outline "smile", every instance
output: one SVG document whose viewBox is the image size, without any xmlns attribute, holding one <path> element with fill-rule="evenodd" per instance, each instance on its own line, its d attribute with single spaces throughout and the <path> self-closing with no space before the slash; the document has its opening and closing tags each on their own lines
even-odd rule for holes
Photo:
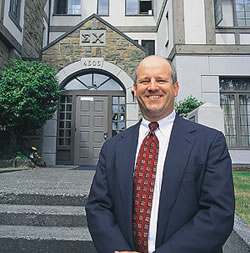
<svg viewBox="0 0 250 253">
<path fill-rule="evenodd" d="M 149 99 L 155 99 L 160 98 L 160 96 L 148 96 Z"/>
</svg>

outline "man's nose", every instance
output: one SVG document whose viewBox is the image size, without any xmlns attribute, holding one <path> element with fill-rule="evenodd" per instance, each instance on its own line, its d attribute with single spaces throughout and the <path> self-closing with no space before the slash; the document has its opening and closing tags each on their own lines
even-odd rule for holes
<svg viewBox="0 0 250 253">
<path fill-rule="evenodd" d="M 151 90 L 158 90 L 159 88 L 158 84 L 156 80 L 152 78 L 149 84 L 148 89 Z"/>
</svg>

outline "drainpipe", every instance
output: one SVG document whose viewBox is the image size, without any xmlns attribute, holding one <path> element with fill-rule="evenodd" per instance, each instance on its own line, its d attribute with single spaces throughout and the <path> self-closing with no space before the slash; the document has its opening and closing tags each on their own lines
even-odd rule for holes
<svg viewBox="0 0 250 253">
<path fill-rule="evenodd" d="M 49 0 L 49 6 L 48 21 L 48 27 L 47 42 L 47 46 L 49 44 L 49 40 L 50 30 L 50 26 L 51 12 L 51 0 Z"/>
</svg>

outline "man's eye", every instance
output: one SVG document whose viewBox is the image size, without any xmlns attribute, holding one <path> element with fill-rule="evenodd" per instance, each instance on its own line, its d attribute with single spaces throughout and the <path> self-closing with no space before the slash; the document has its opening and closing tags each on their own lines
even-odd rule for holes
<svg viewBox="0 0 250 253">
<path fill-rule="evenodd" d="M 139 83 L 142 84 L 149 84 L 151 82 L 148 80 L 140 80 Z"/>
<path fill-rule="evenodd" d="M 159 79 L 161 80 L 157 80 L 158 83 L 163 84 L 168 82 L 168 81 L 164 79 Z"/>
</svg>

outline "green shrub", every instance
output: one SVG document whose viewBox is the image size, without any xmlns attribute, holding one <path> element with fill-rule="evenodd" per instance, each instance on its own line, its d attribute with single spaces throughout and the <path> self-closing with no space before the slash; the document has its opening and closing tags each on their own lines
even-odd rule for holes
<svg viewBox="0 0 250 253">
<path fill-rule="evenodd" d="M 58 81 L 56 77 L 55 69 L 38 61 L 26 61 L 18 59 L 10 61 L 8 66 L 4 68 L 0 80 L 0 131 L 8 132 L 10 136 L 10 145 L 11 153 L 14 154 L 18 149 L 19 145 L 18 141 L 25 132 L 38 129 L 48 120 L 52 118 L 58 106 L 58 102 L 60 91 L 58 87 Z"/>
<path fill-rule="evenodd" d="M 183 100 L 181 100 L 176 103 L 175 104 L 175 110 L 178 115 L 182 117 L 187 117 L 188 113 L 192 111 L 197 108 L 203 104 L 204 104 L 204 102 L 198 101 L 195 97 L 191 96 L 189 96 Z"/>
</svg>

